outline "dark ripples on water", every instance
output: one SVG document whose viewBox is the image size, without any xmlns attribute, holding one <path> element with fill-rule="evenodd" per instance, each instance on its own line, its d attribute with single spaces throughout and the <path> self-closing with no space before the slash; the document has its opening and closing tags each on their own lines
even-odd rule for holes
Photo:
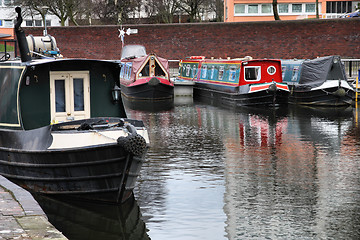
<svg viewBox="0 0 360 240">
<path fill-rule="evenodd" d="M 292 107 L 276 109 L 246 109 L 234 111 L 196 103 L 194 106 L 176 106 L 171 111 L 157 112 L 129 111 L 129 117 L 143 119 L 150 132 L 151 146 L 135 194 L 138 200 L 151 239 L 360 239 L 360 168 L 359 129 L 355 121 L 357 113 L 352 109 L 316 109 Z"/>
</svg>

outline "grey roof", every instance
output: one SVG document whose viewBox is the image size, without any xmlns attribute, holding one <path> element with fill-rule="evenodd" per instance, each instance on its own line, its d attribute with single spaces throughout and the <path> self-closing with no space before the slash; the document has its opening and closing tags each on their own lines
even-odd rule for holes
<svg viewBox="0 0 360 240">
<path fill-rule="evenodd" d="M 10 37 L 13 35 L 7 34 L 0 33 L 0 38 Z"/>
</svg>

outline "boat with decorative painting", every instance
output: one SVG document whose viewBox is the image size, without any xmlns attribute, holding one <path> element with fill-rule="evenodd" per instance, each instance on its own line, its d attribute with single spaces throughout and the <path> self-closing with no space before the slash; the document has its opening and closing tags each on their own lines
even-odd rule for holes
<svg viewBox="0 0 360 240">
<path fill-rule="evenodd" d="M 317 106 L 328 106 L 333 107 L 348 106 L 352 104 L 355 96 L 355 90 L 348 82 L 344 66 L 341 60 L 340 56 L 327 56 L 310 60 L 286 59 L 282 60 L 282 67 L 283 81 L 288 84 L 290 90 L 289 103 L 295 104 Z"/>
<path fill-rule="evenodd" d="M 193 87 L 193 94 L 195 99 L 207 101 L 216 101 L 221 105 L 233 107 L 250 106 L 262 106 L 267 105 L 275 106 L 279 104 L 286 104 L 288 99 L 289 91 L 287 84 L 282 82 L 281 73 L 281 64 L 280 60 L 270 59 L 253 59 L 249 57 L 234 59 L 207 59 L 203 56 L 193 56 L 180 61 L 179 66 L 179 74 L 178 78 L 192 81 L 196 84 Z"/>
<path fill-rule="evenodd" d="M 20 27 L 22 19 L 20 8 L 16 8 L 18 15 L 15 30 L 20 51 L 21 59 L 10 59 L 0 63 L 0 174 L 16 184 L 33 193 L 115 203 L 122 203 L 132 196 L 134 187 L 149 144 L 147 131 L 142 121 L 128 119 L 121 98 L 119 83 L 120 65 L 112 61 L 58 58 L 59 53 L 54 40 L 48 41 L 51 36 L 35 37 L 41 44 L 35 48 L 37 52 L 30 52 L 25 33 Z"/>
<path fill-rule="evenodd" d="M 122 50 L 121 59 L 120 63 L 121 67 L 120 77 L 121 91 L 124 98 L 129 101 L 148 102 L 154 103 L 161 102 L 172 102 L 174 97 L 174 85 L 170 78 L 168 60 L 160 57 L 153 53 L 147 54 L 144 46 L 138 45 L 125 45 Z"/>
</svg>

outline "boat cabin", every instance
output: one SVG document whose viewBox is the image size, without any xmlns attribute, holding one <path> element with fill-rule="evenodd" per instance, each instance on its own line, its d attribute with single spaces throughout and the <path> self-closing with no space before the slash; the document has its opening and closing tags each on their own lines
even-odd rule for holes
<svg viewBox="0 0 360 240">
<path fill-rule="evenodd" d="M 191 58 L 180 61 L 179 76 L 183 79 L 198 82 L 218 84 L 236 87 L 250 84 L 254 84 L 276 82 L 281 82 L 281 67 L 280 60 L 254 60 L 249 58 L 225 60 L 226 59 L 201 59 Z"/>
<path fill-rule="evenodd" d="M 1 107 L 0 118 L 0 127 L 15 129 L 32 129 L 56 123 L 93 117 L 127 117 L 120 96 L 120 89 L 116 88 L 119 77 L 120 69 L 119 64 L 114 62 L 97 60 L 73 59 L 58 59 L 36 59 L 26 62 L 22 62 L 19 60 L 0 62 L 0 103 Z"/>
</svg>

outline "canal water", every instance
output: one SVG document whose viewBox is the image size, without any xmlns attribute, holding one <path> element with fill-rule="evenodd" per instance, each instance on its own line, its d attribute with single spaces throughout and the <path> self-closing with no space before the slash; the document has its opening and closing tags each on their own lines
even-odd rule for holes
<svg viewBox="0 0 360 240">
<path fill-rule="evenodd" d="M 185 99 L 182 103 L 177 101 L 174 108 L 163 110 L 159 109 L 150 111 L 127 109 L 129 117 L 143 120 L 149 132 L 151 144 L 135 190 L 135 200 L 125 206 L 85 206 L 84 204 L 42 203 L 46 213 L 46 205 L 50 208 L 49 220 L 70 239 L 150 239 L 157 240 L 170 239 L 174 240 L 269 239 L 360 239 L 360 136 L 358 115 L 360 114 L 355 108 L 336 109 L 307 108 L 291 106 L 285 107 L 230 110 Z"/>
</svg>

